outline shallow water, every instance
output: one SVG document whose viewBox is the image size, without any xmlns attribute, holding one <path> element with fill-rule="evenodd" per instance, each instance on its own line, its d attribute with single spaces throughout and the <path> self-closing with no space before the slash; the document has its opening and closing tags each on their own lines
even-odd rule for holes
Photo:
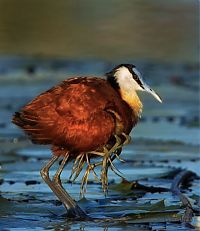
<svg viewBox="0 0 200 231">
<path fill-rule="evenodd" d="M 163 104 L 155 103 L 152 98 L 147 95 L 142 95 L 144 102 L 144 112 L 140 122 L 131 134 L 132 142 L 125 147 L 121 156 L 127 162 L 121 163 L 116 160 L 115 165 L 123 173 L 123 177 L 131 183 L 121 182 L 121 178 L 117 176 L 110 170 L 109 175 L 109 195 L 105 198 L 102 192 L 100 183 L 94 181 L 91 174 L 85 199 L 80 200 L 79 193 L 81 176 L 72 186 L 68 180 L 73 163 L 68 164 L 62 175 L 64 185 L 71 195 L 88 214 L 96 220 L 92 221 L 77 221 L 66 219 L 64 207 L 60 204 L 47 186 L 43 182 L 38 172 L 51 156 L 48 147 L 31 144 L 21 131 L 10 123 L 12 114 L 36 95 L 53 85 L 60 80 L 65 78 L 65 73 L 75 72 L 75 65 L 81 65 L 83 73 L 88 73 L 95 62 L 90 63 L 85 61 L 81 64 L 65 61 L 68 67 L 69 72 L 62 66 L 63 61 L 56 61 L 59 68 L 53 69 L 54 62 L 48 60 L 41 62 L 34 61 L 35 73 L 27 73 L 27 59 L 15 58 L 6 59 L 5 72 L 0 75 L 0 108 L 1 112 L 0 125 L 0 222 L 1 230 L 95 230 L 124 230 L 191 230 L 179 221 L 184 211 L 178 198 L 169 191 L 173 178 L 173 172 L 179 168 L 191 170 L 200 176 L 199 166 L 200 162 L 199 149 L 200 136 L 199 129 L 198 100 L 195 89 L 198 73 L 197 68 L 187 70 L 184 65 L 171 65 L 167 67 L 172 71 L 166 73 L 166 65 L 150 64 L 144 62 L 138 63 L 143 72 L 151 74 L 151 84 L 165 100 Z M 198 210 L 200 193 L 199 188 L 199 179 L 192 181 L 184 190 L 185 195 L 189 197 L 194 208 Z M 109 64 L 97 62 L 96 74 L 104 73 Z M 174 73 L 180 75 L 182 83 L 177 85 L 172 78 Z M 148 188 L 134 190 L 135 180 L 140 184 Z M 10 71 L 9 66 L 13 59 L 18 61 L 17 65 Z M 196 211 L 192 225 L 197 226 L 198 213 Z M 51 174 L 54 174 L 58 166 L 51 169 Z M 157 188 L 154 192 L 149 191 L 151 186 Z M 97 169 L 98 176 L 101 169 Z M 161 78 L 160 73 L 164 76 L 166 78 Z M 47 62 L 44 68 L 43 62 Z M 191 77 L 189 81 L 187 76 Z"/>
</svg>

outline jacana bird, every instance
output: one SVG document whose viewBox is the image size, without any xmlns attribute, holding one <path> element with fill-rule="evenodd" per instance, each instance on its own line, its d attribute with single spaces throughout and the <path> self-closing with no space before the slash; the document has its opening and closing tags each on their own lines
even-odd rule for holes
<svg viewBox="0 0 200 231">
<path fill-rule="evenodd" d="M 117 66 L 105 75 L 105 78 L 89 77 L 76 77 L 65 80 L 58 85 L 41 94 L 34 99 L 13 116 L 12 122 L 23 129 L 33 143 L 40 144 L 50 144 L 53 155 L 50 161 L 41 169 L 41 176 L 72 216 L 85 217 L 85 213 L 68 194 L 62 185 L 60 177 L 64 167 L 68 161 L 74 160 L 71 177 L 74 181 L 78 176 L 86 163 L 87 167 L 82 179 L 81 191 L 82 195 L 85 191 L 89 174 L 91 171 L 97 179 L 98 177 L 94 170 L 96 166 L 102 166 L 100 179 L 104 192 L 107 193 L 108 181 L 107 174 L 109 166 L 116 173 L 116 168 L 112 162 L 116 157 L 121 160 L 119 156 L 123 146 L 130 141 L 129 134 L 140 118 L 143 106 L 137 94 L 137 91 L 146 91 L 156 98 L 160 102 L 162 102 L 160 97 L 144 82 L 139 72 L 133 64 L 122 64 Z M 51 180 L 49 176 L 49 168 L 61 157 L 63 158 L 58 170 Z M 92 157 L 101 157 L 102 161 L 90 163 Z"/>
</svg>

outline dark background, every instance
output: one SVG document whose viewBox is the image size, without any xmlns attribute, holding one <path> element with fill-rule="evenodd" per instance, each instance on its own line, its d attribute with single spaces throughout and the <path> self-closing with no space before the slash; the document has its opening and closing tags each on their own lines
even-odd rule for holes
<svg viewBox="0 0 200 231">
<path fill-rule="evenodd" d="M 198 62 L 198 45 L 199 39 L 198 35 L 199 29 L 198 16 L 199 5 L 197 0 L 171 0 L 167 1 L 157 0 L 100 0 L 61 0 L 57 1 L 51 0 L 0 0 L 0 54 L 5 55 L 32 55 L 58 57 L 63 57 L 71 59 L 76 59 L 93 58 L 107 60 L 154 59 L 159 61 L 178 62 Z"/>
</svg>

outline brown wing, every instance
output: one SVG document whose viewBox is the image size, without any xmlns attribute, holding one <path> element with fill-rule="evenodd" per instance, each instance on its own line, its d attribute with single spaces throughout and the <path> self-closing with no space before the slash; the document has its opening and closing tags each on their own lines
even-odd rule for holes
<svg viewBox="0 0 200 231">
<path fill-rule="evenodd" d="M 41 144 L 53 144 L 63 146 L 67 146 L 72 149 L 83 150 L 92 150 L 102 144 L 106 143 L 114 131 L 115 125 L 113 116 L 105 110 L 112 104 L 114 98 L 116 97 L 115 92 L 109 84 L 104 80 L 96 78 L 73 78 L 75 79 L 70 79 L 63 82 L 59 85 L 38 96 L 13 117 L 13 122 L 25 130 L 33 142 Z"/>
</svg>

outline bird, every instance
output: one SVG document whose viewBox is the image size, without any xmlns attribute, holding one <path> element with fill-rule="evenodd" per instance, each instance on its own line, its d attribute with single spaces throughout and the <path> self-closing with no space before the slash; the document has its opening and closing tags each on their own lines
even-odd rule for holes
<svg viewBox="0 0 200 231">
<path fill-rule="evenodd" d="M 13 115 L 12 122 L 24 130 L 33 143 L 44 145 L 51 145 L 52 157 L 48 163 L 42 168 L 40 172 L 43 179 L 66 208 L 70 217 L 86 217 L 87 215 L 72 198 L 64 188 L 61 181 L 60 176 L 64 168 L 69 161 L 74 161 L 70 178 L 75 181 L 86 164 L 87 167 L 83 176 L 80 190 L 82 195 L 86 192 L 87 182 L 91 171 L 96 180 L 100 180 L 104 192 L 106 195 L 108 188 L 108 179 L 107 175 L 109 167 L 117 174 L 119 173 L 118 169 L 114 166 L 113 161 L 116 158 L 123 162 L 123 160 L 120 156 L 123 146 L 130 142 L 130 132 L 137 124 L 141 116 L 143 105 L 138 95 L 137 91 L 144 91 L 150 93 L 157 101 L 162 102 L 160 96 L 144 82 L 141 74 L 133 64 L 121 64 L 116 66 L 102 77 L 90 76 L 77 76 L 66 79 L 57 85 L 39 95 Z M 56 173 L 51 179 L 49 175 L 49 170 L 60 158 L 63 158 Z M 101 174 L 99 179 L 95 171 L 96 166 L 101 166 Z M 98 156 L 102 161 L 91 162 L 91 159 L 96 160 Z"/>
</svg>

